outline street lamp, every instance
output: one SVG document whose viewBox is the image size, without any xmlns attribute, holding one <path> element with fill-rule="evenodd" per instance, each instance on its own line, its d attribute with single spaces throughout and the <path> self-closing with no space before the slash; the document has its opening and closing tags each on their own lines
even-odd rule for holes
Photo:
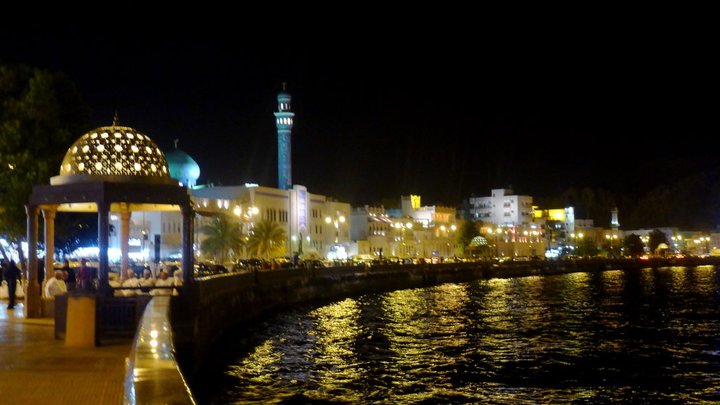
<svg viewBox="0 0 720 405">
<path fill-rule="evenodd" d="M 609 235 L 611 234 L 606 234 L 605 237 L 608 241 L 609 245 L 609 252 L 613 255 L 614 255 L 613 240 L 617 240 L 618 239 L 618 235 L 617 234 Z"/>
</svg>

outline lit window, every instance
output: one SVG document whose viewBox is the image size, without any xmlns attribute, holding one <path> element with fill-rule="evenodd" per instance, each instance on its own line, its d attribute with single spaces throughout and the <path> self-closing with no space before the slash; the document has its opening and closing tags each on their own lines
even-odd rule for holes
<svg viewBox="0 0 720 405">
<path fill-rule="evenodd" d="M 114 167 L 115 165 L 115 167 L 118 171 L 121 170 L 122 170 L 122 163 L 120 162 L 115 162 Z"/>
<path fill-rule="evenodd" d="M 88 145 L 84 145 L 82 148 L 82 150 L 85 154 L 86 153 L 89 151 L 89 147 Z"/>
<path fill-rule="evenodd" d="M 141 169 L 141 165 L 139 163 L 135 163 L 134 166 L 134 170 L 136 171 L 140 171 Z"/>
<path fill-rule="evenodd" d="M 152 172 L 156 172 L 157 170 L 157 166 L 155 164 L 151 164 L 151 170 Z"/>
<path fill-rule="evenodd" d="M 134 139 L 134 135 L 132 133 L 128 132 L 127 134 L 126 132 L 126 137 L 129 139 Z"/>
<path fill-rule="evenodd" d="M 105 150 L 105 146 L 101 144 L 97 146 L 97 151 L 100 152 L 104 152 Z"/>
<path fill-rule="evenodd" d="M 101 133 L 101 138 L 105 139 L 108 138 L 109 134 L 108 136 L 108 133 L 104 132 L 105 133 Z"/>
<path fill-rule="evenodd" d="M 84 163 L 80 162 L 78 165 L 78 169 L 81 171 L 85 170 L 84 169 Z"/>
<path fill-rule="evenodd" d="M 96 170 L 101 170 L 102 168 L 102 163 L 100 162 L 96 162 L 95 166 Z"/>
<path fill-rule="evenodd" d="M 121 145 L 120 144 L 116 144 L 114 147 L 114 148 L 117 152 L 121 152 L 123 149 Z"/>
<path fill-rule="evenodd" d="M 132 145 L 131 149 L 133 153 L 137 153 L 139 152 L 139 148 L 135 145 Z"/>
<path fill-rule="evenodd" d="M 142 140 L 143 139 L 143 135 L 139 134 L 136 135 L 138 139 Z"/>
<path fill-rule="evenodd" d="M 115 138 L 121 138 L 122 136 L 122 134 L 118 132 L 116 132 L 113 134 Z"/>
</svg>

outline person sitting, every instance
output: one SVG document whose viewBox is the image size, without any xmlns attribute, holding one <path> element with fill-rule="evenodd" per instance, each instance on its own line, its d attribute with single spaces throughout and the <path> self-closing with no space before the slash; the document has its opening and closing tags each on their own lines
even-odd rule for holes
<svg viewBox="0 0 720 405">
<path fill-rule="evenodd" d="M 47 281 L 45 288 L 45 296 L 53 298 L 58 295 L 65 294 L 67 293 L 67 288 L 66 284 L 64 280 L 64 275 L 62 270 L 56 270 L 54 273 L 54 277 Z"/>
<path fill-rule="evenodd" d="M 139 279 L 139 283 L 141 287 L 153 287 L 155 284 L 155 280 L 153 280 L 151 270 L 149 269 L 145 269 L 143 273 L 143 278 Z M 145 292 L 150 292 L 149 288 L 143 288 L 142 291 Z"/>
<path fill-rule="evenodd" d="M 170 287 L 174 286 L 174 279 L 170 278 L 167 272 L 163 271 L 160 271 L 159 276 L 155 283 L 155 287 Z M 171 289 L 167 289 L 163 288 L 164 289 L 153 289 L 151 293 L 153 295 L 171 295 L 172 291 Z"/>
<path fill-rule="evenodd" d="M 122 287 L 140 287 L 140 280 L 136 276 L 135 272 L 131 269 L 126 269 L 126 279 L 122 283 Z M 137 294 L 137 290 L 133 289 L 128 289 L 123 291 L 124 296 L 133 296 Z"/>
</svg>

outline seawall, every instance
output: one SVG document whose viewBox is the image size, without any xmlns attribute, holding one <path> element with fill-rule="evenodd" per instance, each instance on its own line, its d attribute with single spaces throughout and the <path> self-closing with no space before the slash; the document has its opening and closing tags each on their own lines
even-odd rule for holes
<svg viewBox="0 0 720 405">
<path fill-rule="evenodd" d="M 513 262 L 499 265 L 490 263 L 450 263 L 444 264 L 360 266 L 348 267 L 280 270 L 227 274 L 198 279 L 184 290 L 185 298 L 176 302 L 172 309 L 172 324 L 181 367 L 186 374 L 192 376 L 198 369 L 204 356 L 216 340 L 232 327 L 240 323 L 251 322 L 264 314 L 311 302 L 322 302 L 365 294 L 436 285 L 449 282 L 463 282 L 486 278 L 560 274 L 576 272 L 597 272 L 612 269 L 635 270 L 652 267 L 683 266 L 691 267 L 703 264 L 720 264 L 720 259 L 715 258 L 693 259 L 684 260 L 658 259 L 647 261 L 624 259 L 561 261 Z"/>
</svg>

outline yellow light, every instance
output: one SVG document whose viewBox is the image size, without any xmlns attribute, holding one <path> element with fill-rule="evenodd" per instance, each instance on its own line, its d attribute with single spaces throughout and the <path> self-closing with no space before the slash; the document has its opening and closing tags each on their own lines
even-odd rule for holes
<svg viewBox="0 0 720 405">
<path fill-rule="evenodd" d="M 497 228 L 496 231 L 497 234 L 500 234 L 502 232 L 501 228 Z"/>
<path fill-rule="evenodd" d="M 326 223 L 329 224 L 333 221 L 332 220 L 330 217 L 326 217 L 325 220 Z"/>
<path fill-rule="evenodd" d="M 115 165 L 116 170 L 122 170 L 122 163 L 120 162 L 115 162 L 114 167 Z"/>
<path fill-rule="evenodd" d="M 105 150 L 105 146 L 101 144 L 97 146 L 97 151 L 100 152 L 104 152 Z"/>
<path fill-rule="evenodd" d="M 578 236 L 579 238 L 583 238 L 584 234 L 583 233 L 579 233 Z"/>
<path fill-rule="evenodd" d="M 406 228 L 411 229 L 413 225 L 411 224 L 413 223 L 408 222 L 405 224 Z"/>
<path fill-rule="evenodd" d="M 527 231 L 523 231 L 523 235 L 526 236 L 528 235 L 528 232 Z"/>
<path fill-rule="evenodd" d="M 159 332 L 156 330 L 152 330 L 150 333 L 151 338 L 153 339 L 157 339 L 158 335 L 159 337 Z"/>
<path fill-rule="evenodd" d="M 139 148 L 135 145 L 133 145 L 132 144 L 131 149 L 133 153 L 137 153 L 139 152 Z"/>
<path fill-rule="evenodd" d="M 548 215 L 549 219 L 557 221 L 564 221 L 565 219 L 565 214 L 564 209 L 551 209 L 549 210 L 548 211 Z"/>
<path fill-rule="evenodd" d="M 346 219 L 344 216 L 340 216 L 339 219 L 340 222 L 343 223 L 347 220 Z"/>
<path fill-rule="evenodd" d="M 454 223 L 453 225 L 450 226 L 452 227 L 450 227 L 452 231 L 454 231 L 458 228 L 457 227 Z"/>
<path fill-rule="evenodd" d="M 122 134 L 118 132 L 115 132 L 114 135 L 115 138 L 121 138 L 122 136 Z"/>
<path fill-rule="evenodd" d="M 241 209 L 240 207 L 236 205 L 233 210 L 233 212 L 236 216 L 240 216 L 241 214 Z"/>
<path fill-rule="evenodd" d="M 259 208 L 257 207 L 252 207 L 251 209 L 251 213 L 254 215 L 258 214 L 259 212 Z"/>
<path fill-rule="evenodd" d="M 102 168 L 102 163 L 100 162 L 96 162 L 95 165 L 96 170 L 101 170 Z"/>
<path fill-rule="evenodd" d="M 121 145 L 119 144 L 115 144 L 114 148 L 117 152 L 121 152 L 123 149 Z"/>
<path fill-rule="evenodd" d="M 138 163 L 134 163 L 134 170 L 136 171 L 140 171 L 141 169 L 141 165 Z"/>
<path fill-rule="evenodd" d="M 440 228 L 441 231 L 445 231 L 446 229 L 447 228 L 443 225 L 441 225 Z"/>
</svg>

